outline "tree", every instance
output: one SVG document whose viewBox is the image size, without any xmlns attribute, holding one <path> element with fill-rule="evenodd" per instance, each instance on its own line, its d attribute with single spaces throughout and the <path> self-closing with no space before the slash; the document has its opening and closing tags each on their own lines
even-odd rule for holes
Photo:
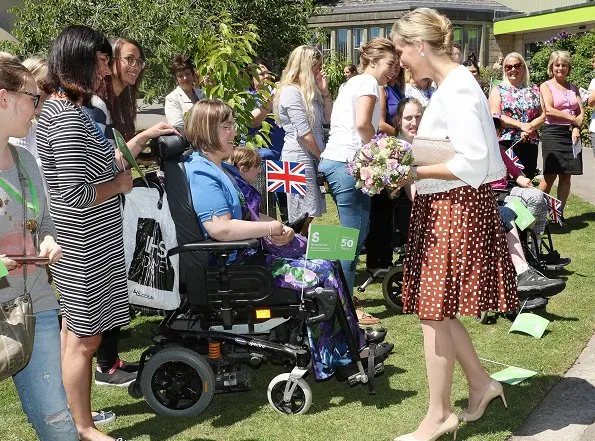
<svg viewBox="0 0 595 441">
<path fill-rule="evenodd" d="M 209 16 L 227 16 L 226 20 L 239 24 L 238 30 L 249 29 L 259 37 L 253 44 L 253 54 L 267 59 L 273 69 L 283 65 L 288 55 L 294 47 L 308 42 L 313 32 L 308 28 L 307 19 L 316 11 L 313 0 L 290 1 L 284 0 L 24 0 L 24 6 L 10 10 L 16 17 L 13 32 L 18 41 L 17 45 L 8 43 L 1 46 L 22 57 L 38 53 L 45 53 L 51 42 L 65 26 L 73 24 L 84 24 L 99 30 L 110 36 L 122 36 L 135 39 L 140 43 L 146 53 L 148 64 L 141 89 L 146 99 L 161 99 L 174 88 L 175 83 L 169 69 L 174 54 L 183 53 L 192 58 L 198 55 L 189 51 L 196 47 L 194 40 L 206 37 L 215 30 Z"/>
</svg>

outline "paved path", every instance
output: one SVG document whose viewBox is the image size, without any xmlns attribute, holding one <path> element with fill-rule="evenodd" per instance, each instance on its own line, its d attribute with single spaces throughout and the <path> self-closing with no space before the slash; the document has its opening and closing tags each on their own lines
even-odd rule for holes
<svg viewBox="0 0 595 441">
<path fill-rule="evenodd" d="M 595 441 L 595 335 L 587 345 L 573 366 L 569 369 L 561 380 L 549 393 L 544 400 L 532 413 L 527 420 L 516 432 L 510 441 Z M 572 177 L 572 187 L 571 192 L 590 202 L 595 205 L 595 160 L 591 149 L 583 149 L 583 163 L 584 175 Z"/>
</svg>

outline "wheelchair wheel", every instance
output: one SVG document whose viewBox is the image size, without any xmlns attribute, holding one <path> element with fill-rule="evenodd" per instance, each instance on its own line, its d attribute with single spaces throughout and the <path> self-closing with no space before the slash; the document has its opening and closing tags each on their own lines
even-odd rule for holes
<svg viewBox="0 0 595 441">
<path fill-rule="evenodd" d="M 403 308 L 402 294 L 403 269 L 402 265 L 397 265 L 390 270 L 385 276 L 383 280 L 382 289 L 384 298 L 389 307 L 394 311 L 400 314 Z"/>
<path fill-rule="evenodd" d="M 156 414 L 179 417 L 198 415 L 206 409 L 212 401 L 215 391 L 215 378 L 212 369 L 206 360 L 197 353 L 189 349 L 181 347 L 170 347 L 159 351 L 150 358 L 142 371 L 140 382 L 141 388 L 146 401 Z"/>
<path fill-rule="evenodd" d="M 285 402 L 283 397 L 290 375 L 289 373 L 284 373 L 275 377 L 269 384 L 267 394 L 268 400 L 272 407 L 278 412 L 284 414 L 302 414 L 307 412 L 312 403 L 312 392 L 310 387 L 306 381 L 301 378 L 297 380 L 297 384 L 291 398 L 290 402 Z"/>
</svg>

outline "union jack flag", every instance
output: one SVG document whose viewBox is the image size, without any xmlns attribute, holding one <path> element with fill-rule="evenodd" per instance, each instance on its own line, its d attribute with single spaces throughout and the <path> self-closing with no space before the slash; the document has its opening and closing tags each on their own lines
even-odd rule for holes
<svg viewBox="0 0 595 441">
<path fill-rule="evenodd" d="M 519 157 L 515 154 L 512 147 L 504 151 L 507 156 L 515 165 L 517 167 L 521 170 L 524 170 L 524 166 L 520 161 Z"/>
<path fill-rule="evenodd" d="M 551 219 L 561 225 L 563 224 L 563 210 L 561 201 L 545 193 L 544 194 L 546 201 L 548 210 L 548 214 Z"/>
<path fill-rule="evenodd" d="M 306 196 L 306 171 L 305 164 L 296 162 L 292 162 L 268 160 L 266 162 L 267 184 L 267 192 L 280 192 L 297 194 Z"/>
</svg>

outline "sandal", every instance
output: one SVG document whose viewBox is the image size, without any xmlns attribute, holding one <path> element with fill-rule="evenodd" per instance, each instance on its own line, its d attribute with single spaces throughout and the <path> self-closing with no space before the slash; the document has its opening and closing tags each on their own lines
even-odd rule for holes
<svg viewBox="0 0 595 441">
<path fill-rule="evenodd" d="M 353 303 L 356 308 L 366 306 L 366 299 L 361 299 L 356 296 L 353 296 Z"/>
<path fill-rule="evenodd" d="M 360 326 L 368 326 L 375 325 L 380 323 L 380 320 L 372 315 L 367 313 L 361 309 L 357 309 L 356 313 L 358 320 Z"/>
</svg>

